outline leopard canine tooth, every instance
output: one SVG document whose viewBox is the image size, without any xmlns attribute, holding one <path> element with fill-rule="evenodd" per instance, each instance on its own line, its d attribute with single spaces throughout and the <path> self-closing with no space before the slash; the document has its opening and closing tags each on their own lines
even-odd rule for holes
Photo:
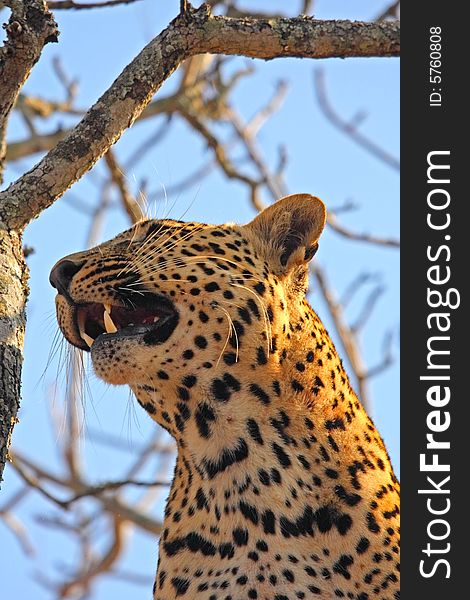
<svg viewBox="0 0 470 600">
<path fill-rule="evenodd" d="M 79 332 L 81 337 L 90 348 L 93 344 L 94 343 L 94 339 L 85 332 L 85 314 L 83 313 L 79 313 L 78 320 L 78 324 Z"/>
<path fill-rule="evenodd" d="M 94 342 L 94 339 L 90 336 L 84 332 L 80 334 L 82 338 L 90 348 L 91 348 Z"/>
<path fill-rule="evenodd" d="M 104 311 L 103 316 L 104 324 L 106 331 L 108 334 L 112 333 L 116 333 L 118 330 L 113 321 L 110 314 L 111 306 L 108 304 L 104 304 Z"/>
</svg>

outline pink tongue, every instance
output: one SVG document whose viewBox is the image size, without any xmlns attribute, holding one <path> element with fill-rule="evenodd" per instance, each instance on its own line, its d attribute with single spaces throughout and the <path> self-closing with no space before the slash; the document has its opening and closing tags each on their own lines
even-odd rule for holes
<svg viewBox="0 0 470 600">
<path fill-rule="evenodd" d="M 141 324 L 149 324 L 153 323 L 155 317 L 158 316 L 155 312 L 151 312 L 146 309 L 140 308 L 132 311 L 117 307 L 112 307 L 111 316 L 116 326 L 120 328 L 124 327 L 132 323 L 136 325 Z"/>
<path fill-rule="evenodd" d="M 141 324 L 151 324 L 153 323 L 156 316 L 157 315 L 149 315 L 149 316 L 144 318 L 141 322 L 143 323 Z"/>
</svg>

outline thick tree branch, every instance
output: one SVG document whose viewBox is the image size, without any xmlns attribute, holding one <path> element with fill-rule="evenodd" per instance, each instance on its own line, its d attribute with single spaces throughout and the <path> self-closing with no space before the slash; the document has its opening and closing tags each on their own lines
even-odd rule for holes
<svg viewBox="0 0 470 600">
<path fill-rule="evenodd" d="M 20 393 L 20 382 L 25 323 L 25 306 L 28 290 L 26 268 L 23 254 L 21 237 L 14 231 L 9 232 L 0 229 L 0 483 L 2 479 L 3 467 L 7 459 L 11 435 L 13 428 L 17 421 Z"/>
<path fill-rule="evenodd" d="M 59 129 L 52 133 L 39 135 L 23 140 L 9 143 L 6 152 L 6 159 L 8 163 L 25 157 L 38 152 L 47 152 L 54 148 L 58 142 L 65 138 L 72 130 L 70 129 Z M 146 107 L 138 117 L 137 121 L 150 118 L 160 114 L 165 114 L 170 115 L 177 110 L 178 99 L 179 93 L 169 96 L 157 99 Z M 70 114 L 78 114 L 83 117 L 85 111 L 76 110 L 74 111 L 66 111 Z"/>
<path fill-rule="evenodd" d="M 135 120 L 162 84 L 185 58 L 207 52 L 220 54 L 241 55 L 266 59 L 290 56 L 316 58 L 359 56 L 391 56 L 399 54 L 399 25 L 395 23 L 367 23 L 344 21 L 318 21 L 308 17 L 267 20 L 232 19 L 211 15 L 207 5 L 203 5 L 199 10 L 189 8 L 183 16 L 179 16 L 136 57 L 66 138 L 53 149 L 32 169 L 0 195 L 0 216 L 9 228 L 20 229 L 56 200 L 95 163 Z"/>
<path fill-rule="evenodd" d="M 45 44 L 49 42 L 56 42 L 58 38 L 58 30 L 52 15 L 49 11 L 44 0 L 9 0 L 5 4 L 10 7 L 12 12 L 8 23 L 5 28 L 7 33 L 7 38 L 0 51 L 0 184 L 2 180 L 3 166 L 6 150 L 6 128 L 9 115 L 22 87 L 29 75 L 32 68 L 39 58 Z"/>
<path fill-rule="evenodd" d="M 201 51 L 220 54 L 241 55 L 256 58 L 269 59 L 283 57 L 313 58 L 398 56 L 400 50 L 399 23 L 372 23 L 338 20 L 320 21 L 306 15 L 296 18 L 254 19 L 232 19 L 224 17 L 210 17 L 204 27 L 205 39 L 201 39 Z"/>
</svg>

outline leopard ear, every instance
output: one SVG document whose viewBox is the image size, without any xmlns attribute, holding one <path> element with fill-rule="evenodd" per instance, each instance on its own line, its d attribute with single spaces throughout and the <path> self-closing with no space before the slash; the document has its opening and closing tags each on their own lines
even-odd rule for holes
<svg viewBox="0 0 470 600">
<path fill-rule="evenodd" d="M 324 203 L 316 197 L 306 194 L 296 194 L 284 197 L 264 210 L 252 221 L 244 226 L 246 231 L 259 252 L 264 256 L 275 272 L 281 273 L 308 262 L 316 252 L 318 245 L 318 240 L 325 225 L 326 217 L 326 209 Z"/>
</svg>

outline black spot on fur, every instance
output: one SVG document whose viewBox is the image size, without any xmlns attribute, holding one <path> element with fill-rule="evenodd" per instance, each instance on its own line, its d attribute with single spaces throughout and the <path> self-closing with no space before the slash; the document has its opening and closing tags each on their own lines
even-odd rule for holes
<svg viewBox="0 0 470 600">
<path fill-rule="evenodd" d="M 263 365 L 267 363 L 267 358 L 266 353 L 263 347 L 258 347 L 257 352 L 257 362 L 259 365 Z"/>
<path fill-rule="evenodd" d="M 264 442 L 258 425 L 256 421 L 255 420 L 250 418 L 251 419 L 247 419 L 247 429 L 249 433 L 253 440 L 257 442 L 258 444 L 263 445 Z"/>
<path fill-rule="evenodd" d="M 243 501 L 239 501 L 239 507 L 241 512 L 246 519 L 251 521 L 254 525 L 258 525 L 259 518 L 257 509 L 253 506 Z"/>
<path fill-rule="evenodd" d="M 350 506 L 354 506 L 360 502 L 362 498 L 358 494 L 352 493 L 348 493 L 343 486 L 337 485 L 335 488 L 335 492 L 338 497 Z"/>
<path fill-rule="evenodd" d="M 232 535 L 235 542 L 237 546 L 243 546 L 247 545 L 249 535 L 247 530 L 245 529 L 237 528 L 233 530 Z"/>
<path fill-rule="evenodd" d="M 269 396 L 261 387 L 256 384 L 252 383 L 249 387 L 249 391 L 259 400 L 264 404 L 269 404 L 271 400 Z"/>
<path fill-rule="evenodd" d="M 369 540 L 365 537 L 361 537 L 359 541 L 356 546 L 356 551 L 358 554 L 362 554 L 367 551 L 368 547 L 369 549 L 370 544 Z"/>
<path fill-rule="evenodd" d="M 348 570 L 349 566 L 353 564 L 354 561 L 352 555 L 341 555 L 339 559 L 333 566 L 333 571 L 343 576 L 343 577 L 348 580 L 352 578 Z"/>
<path fill-rule="evenodd" d="M 172 586 L 174 587 L 176 593 L 176 597 L 185 595 L 188 589 L 190 584 L 190 580 L 181 578 L 179 577 L 175 577 L 171 579 Z"/>
<path fill-rule="evenodd" d="M 284 468 L 288 468 L 291 464 L 291 461 L 289 457 L 281 446 L 274 442 L 272 445 L 273 450 L 279 462 Z"/>
<path fill-rule="evenodd" d="M 272 510 L 266 510 L 262 515 L 261 519 L 263 527 L 264 532 L 267 534 L 275 534 L 275 516 Z"/>
<path fill-rule="evenodd" d="M 213 479 L 215 476 L 224 471 L 232 465 L 238 462 L 245 460 L 248 456 L 249 452 L 247 443 L 243 438 L 239 438 L 237 445 L 233 448 L 225 448 L 220 454 L 217 460 L 208 459 L 204 459 L 205 469 L 210 479 Z"/>
<path fill-rule="evenodd" d="M 223 359 L 226 365 L 230 366 L 236 363 L 237 358 L 236 353 L 232 352 L 225 352 L 223 356 Z"/>
<path fill-rule="evenodd" d="M 206 403 L 203 403 L 198 405 L 195 415 L 196 424 L 200 435 L 205 438 L 209 438 L 211 434 L 209 426 L 209 422 L 213 422 L 216 420 L 216 416 L 212 408 Z"/>
<path fill-rule="evenodd" d="M 205 291 L 209 292 L 213 292 L 219 290 L 220 290 L 220 288 L 218 284 L 216 282 L 212 281 L 213 282 L 210 282 L 204 286 Z"/>
<path fill-rule="evenodd" d="M 231 393 L 227 384 L 221 379 L 214 379 L 212 383 L 211 388 L 212 393 L 216 399 L 222 402 L 226 402 L 230 399 Z"/>
</svg>

